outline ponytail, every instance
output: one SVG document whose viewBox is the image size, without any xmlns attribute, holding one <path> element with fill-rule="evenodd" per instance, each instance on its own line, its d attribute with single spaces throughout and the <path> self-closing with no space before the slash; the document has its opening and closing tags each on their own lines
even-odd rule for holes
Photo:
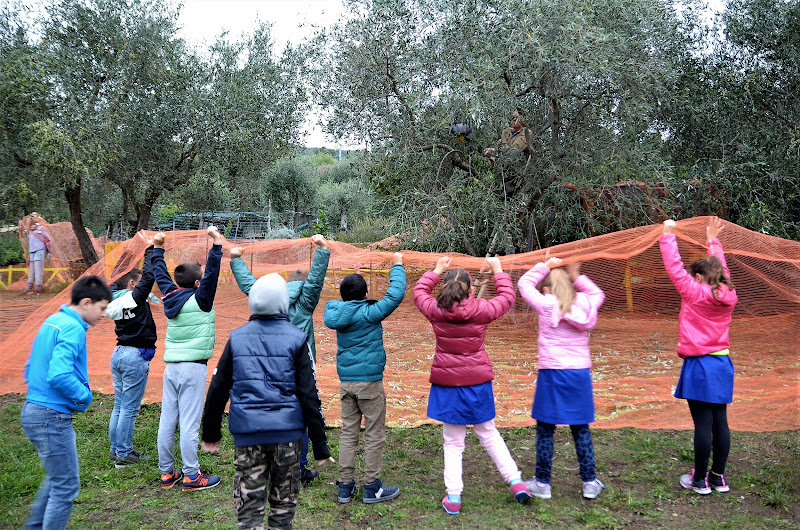
<svg viewBox="0 0 800 530">
<path fill-rule="evenodd" d="M 551 269 L 549 274 L 536 286 L 540 292 L 544 287 L 548 287 L 553 295 L 558 299 L 560 311 L 562 315 L 569 314 L 576 295 L 575 289 L 566 271 L 562 268 Z"/>
<path fill-rule="evenodd" d="M 731 290 L 735 289 L 734 285 L 726 273 L 721 260 L 717 257 L 712 255 L 707 257 L 698 259 L 689 265 L 689 272 L 693 277 L 699 273 L 710 286 L 715 300 L 718 299 L 718 290 L 720 286 L 724 284 Z"/>
<path fill-rule="evenodd" d="M 444 277 L 444 282 L 442 287 L 436 298 L 438 307 L 447 309 L 469 296 L 471 283 L 471 278 L 468 272 L 463 269 L 454 269 L 447 272 Z"/>
</svg>

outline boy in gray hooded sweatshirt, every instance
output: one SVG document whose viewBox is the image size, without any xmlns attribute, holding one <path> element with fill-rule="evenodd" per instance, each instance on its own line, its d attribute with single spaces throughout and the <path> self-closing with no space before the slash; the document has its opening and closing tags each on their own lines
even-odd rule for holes
<svg viewBox="0 0 800 530">
<path fill-rule="evenodd" d="M 247 324 L 232 331 L 209 387 L 203 416 L 202 449 L 208 452 L 218 452 L 221 435 L 221 419 L 226 403 L 230 398 L 229 425 L 235 447 L 234 497 L 239 528 L 263 528 L 268 487 L 270 509 L 267 523 L 270 528 L 290 527 L 296 508 L 300 486 L 299 461 L 302 437 L 307 425 L 317 465 L 333 460 L 328 449 L 320 398 L 317 391 L 314 362 L 309 350 L 307 335 L 291 323 L 288 316 L 289 296 L 286 283 L 279 274 L 273 273 L 259 278 L 249 290 L 249 306 L 252 314 Z"/>
</svg>

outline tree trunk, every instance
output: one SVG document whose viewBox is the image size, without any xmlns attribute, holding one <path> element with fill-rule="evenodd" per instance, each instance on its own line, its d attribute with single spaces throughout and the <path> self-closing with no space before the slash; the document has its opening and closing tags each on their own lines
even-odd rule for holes
<svg viewBox="0 0 800 530">
<path fill-rule="evenodd" d="M 77 185 L 73 187 L 65 189 L 65 197 L 69 207 L 70 215 L 70 220 L 80 248 L 85 263 L 89 267 L 97 263 L 98 258 L 89 235 L 82 220 L 81 199 L 81 185 L 79 180 Z"/>
<path fill-rule="evenodd" d="M 347 212 L 344 208 L 341 212 L 340 219 L 340 223 L 339 230 L 342 232 L 346 232 L 348 227 L 347 222 Z"/>
<path fill-rule="evenodd" d="M 152 210 L 152 204 L 136 204 L 137 218 L 136 228 L 136 232 L 147 229 L 151 218 Z"/>
</svg>

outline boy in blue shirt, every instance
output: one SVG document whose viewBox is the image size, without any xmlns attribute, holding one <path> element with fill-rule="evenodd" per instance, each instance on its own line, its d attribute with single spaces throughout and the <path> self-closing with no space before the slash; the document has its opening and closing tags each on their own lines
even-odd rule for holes
<svg viewBox="0 0 800 530">
<path fill-rule="evenodd" d="M 36 449 L 46 473 L 30 510 L 30 516 L 26 524 L 26 528 L 65 528 L 80 488 L 79 468 L 75 433 L 72 423 L 73 413 L 85 411 L 91 403 L 92 397 L 88 378 L 86 330 L 100 321 L 112 296 L 106 282 L 98 276 L 86 276 L 77 280 L 72 288 L 70 304 L 61 306 L 59 311 L 47 318 L 38 331 L 25 367 L 25 379 L 29 387 L 21 415 L 22 428 Z"/>
</svg>

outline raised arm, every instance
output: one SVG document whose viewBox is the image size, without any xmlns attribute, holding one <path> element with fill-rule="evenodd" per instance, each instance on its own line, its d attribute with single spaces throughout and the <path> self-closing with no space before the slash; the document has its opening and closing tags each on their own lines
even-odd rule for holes
<svg viewBox="0 0 800 530">
<path fill-rule="evenodd" d="M 368 320 L 372 322 L 380 322 L 389 316 L 400 304 L 405 296 L 406 284 L 406 276 L 404 268 L 402 264 L 402 253 L 395 253 L 393 259 L 393 265 L 390 271 L 390 283 L 385 296 L 375 304 L 369 307 L 367 315 Z"/>
<path fill-rule="evenodd" d="M 148 245 L 144 255 L 144 261 L 141 278 L 134 288 L 132 295 L 134 301 L 138 306 L 143 304 L 147 301 L 155 282 L 152 263 L 152 256 L 154 248 L 152 239 L 148 237 L 147 241 Z"/>
<path fill-rule="evenodd" d="M 537 285 L 549 274 L 550 268 L 544 263 L 540 262 L 522 276 L 518 282 L 518 288 L 523 299 L 533 308 L 538 311 L 545 306 L 545 296 L 537 289 Z"/>
<path fill-rule="evenodd" d="M 486 260 L 490 270 L 493 273 L 492 280 L 495 286 L 496 294 L 492 299 L 488 300 L 489 316 L 491 320 L 495 320 L 507 312 L 513 305 L 515 298 L 515 292 L 511 278 L 508 273 L 503 272 L 499 258 L 493 257 Z"/>
<path fill-rule="evenodd" d="M 313 312 L 318 303 L 324 283 L 330 257 L 330 251 L 327 247 L 327 242 L 322 235 L 317 234 L 312 237 L 312 242 L 317 246 L 309 273 L 297 302 L 303 309 L 309 312 Z"/>
<path fill-rule="evenodd" d="M 230 266 L 235 279 L 240 289 L 245 295 L 249 295 L 249 292 L 256 280 L 256 279 L 241 256 L 243 252 L 243 247 L 233 247 L 231 250 L 231 257 Z"/>
<path fill-rule="evenodd" d="M 439 281 L 442 275 L 449 267 L 452 259 L 446 256 L 442 256 L 437 260 L 437 264 L 433 271 L 427 272 L 419 279 L 414 288 L 412 293 L 413 301 L 424 316 L 430 316 L 437 306 L 437 301 L 431 294 L 433 289 Z"/>
<path fill-rule="evenodd" d="M 204 274 L 195 293 L 195 298 L 200 309 L 206 312 L 210 312 L 212 308 L 216 292 L 221 264 L 222 252 L 222 237 L 217 228 L 213 226 L 209 226 L 207 232 L 213 243 L 208 255 Z"/>
<path fill-rule="evenodd" d="M 154 249 L 151 258 L 151 263 L 155 279 L 160 291 L 165 296 L 178 288 L 169 274 L 164 258 L 164 247 L 165 235 L 162 231 L 153 236 Z"/>
</svg>

